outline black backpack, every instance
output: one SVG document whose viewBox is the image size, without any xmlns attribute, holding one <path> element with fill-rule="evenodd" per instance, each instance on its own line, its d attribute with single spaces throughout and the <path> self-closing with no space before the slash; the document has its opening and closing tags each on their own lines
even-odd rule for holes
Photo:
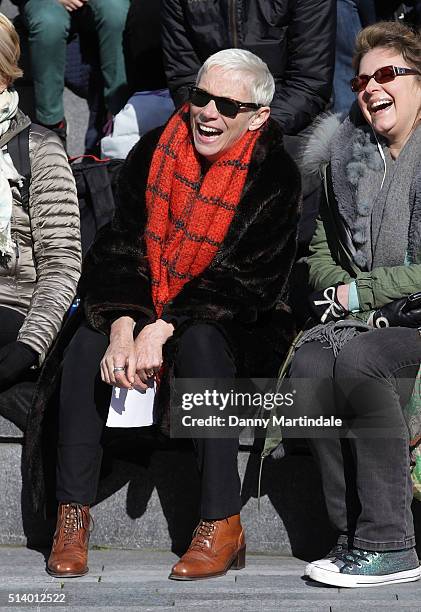
<svg viewBox="0 0 421 612">
<path fill-rule="evenodd" d="M 23 208 L 27 210 L 29 205 L 29 188 L 31 177 L 31 170 L 29 152 L 29 136 L 30 126 L 27 126 L 24 130 L 20 132 L 7 143 L 7 149 L 10 156 L 17 171 L 23 177 L 23 183 L 20 189 L 22 204 Z"/>
<path fill-rule="evenodd" d="M 115 208 L 115 190 L 117 185 L 118 175 L 124 161 L 120 159 L 101 160 L 93 156 L 81 156 L 82 162 L 76 163 L 77 157 L 70 160 L 71 166 L 76 183 L 80 214 L 82 252 L 83 258 L 91 245 L 99 229 L 111 221 L 113 217 Z"/>
<path fill-rule="evenodd" d="M 71 168 L 75 178 L 80 211 L 81 229 L 82 255 L 84 256 L 94 240 L 98 230 L 112 220 L 115 208 L 115 191 L 118 179 L 118 174 L 125 160 L 115 159 L 100 160 L 94 156 L 81 156 L 70 159 Z M 24 178 L 20 190 L 23 208 L 27 209 L 29 204 L 29 187 L 31 179 L 31 170 L 29 152 L 29 137 L 30 125 L 8 142 L 7 148 L 17 171 Z M 81 162 L 76 163 L 80 158 Z"/>
</svg>

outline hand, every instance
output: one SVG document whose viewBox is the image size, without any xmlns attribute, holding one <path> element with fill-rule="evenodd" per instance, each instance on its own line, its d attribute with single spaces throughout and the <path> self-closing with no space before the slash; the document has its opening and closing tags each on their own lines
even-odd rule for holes
<svg viewBox="0 0 421 612">
<path fill-rule="evenodd" d="M 84 6 L 88 1 L 89 0 L 57 0 L 67 11 L 71 12 L 76 10 Z"/>
<path fill-rule="evenodd" d="M 110 341 L 109 345 L 100 365 L 101 375 L 102 380 L 108 384 L 127 389 L 131 389 L 134 381 L 134 375 L 137 359 L 133 335 L 134 320 L 130 317 L 120 317 L 111 325 Z M 116 368 L 124 368 L 121 370 L 115 371 Z M 131 376 L 128 375 L 130 370 Z"/>
<path fill-rule="evenodd" d="M 347 311 L 349 311 L 349 297 L 350 285 L 348 284 L 342 284 L 337 286 L 337 299 L 343 308 Z"/>
<path fill-rule="evenodd" d="M 401 326 L 404 327 L 416 328 L 421 327 L 421 292 L 411 294 L 407 297 L 395 300 L 385 305 L 373 312 L 367 323 L 377 328 Z"/>
<path fill-rule="evenodd" d="M 137 358 L 134 386 L 142 389 L 146 389 L 148 385 L 148 380 L 158 372 L 162 365 L 163 361 L 162 350 L 164 345 L 174 332 L 174 326 L 160 319 L 144 327 L 135 340 L 135 347 Z"/>
<path fill-rule="evenodd" d="M 349 296 L 349 285 L 342 283 L 338 283 L 330 287 L 329 287 L 322 291 L 318 291 L 311 294 L 309 298 L 310 306 L 317 318 L 322 323 L 343 319 L 349 314 L 348 306 Z"/>
<path fill-rule="evenodd" d="M 33 365 L 37 363 L 39 356 L 36 352 L 23 342 L 18 341 L 14 341 L 0 348 L 0 391 L 10 388 L 13 384 L 17 383 L 24 373 Z"/>
</svg>

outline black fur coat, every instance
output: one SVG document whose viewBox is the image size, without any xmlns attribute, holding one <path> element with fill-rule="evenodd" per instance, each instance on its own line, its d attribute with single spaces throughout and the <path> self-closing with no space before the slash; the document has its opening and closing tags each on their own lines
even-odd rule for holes
<svg viewBox="0 0 421 612">
<path fill-rule="evenodd" d="M 273 349 L 282 356 L 288 343 L 291 329 L 288 312 L 283 301 L 287 292 L 287 281 L 296 252 L 296 235 L 300 201 L 300 180 L 297 168 L 283 148 L 281 132 L 275 123 L 271 121 L 256 143 L 242 196 L 233 220 L 222 245 L 209 267 L 200 275 L 187 283 L 176 297 L 165 307 L 163 316 L 166 320 L 179 317 L 188 318 L 176 331 L 171 341 L 173 345 L 186 326 L 204 320 L 219 323 L 230 338 L 237 331 L 247 335 L 250 341 L 244 347 L 250 354 L 250 360 L 244 355 L 243 363 L 256 362 L 253 336 L 257 330 L 260 346 L 262 341 L 261 333 L 269 339 Z M 85 306 L 86 317 L 92 326 L 107 333 L 111 322 L 117 317 L 130 312 L 135 319 L 142 318 L 146 323 L 155 320 L 150 287 L 149 271 L 143 237 L 146 221 L 145 190 L 151 159 L 161 132 L 161 128 L 144 137 L 130 154 L 120 176 L 119 204 L 113 224 L 101 233 L 89 255 L 79 287 Z M 275 318 L 283 321 L 281 326 L 273 327 Z"/>
<path fill-rule="evenodd" d="M 270 119 L 253 151 L 249 172 L 237 210 L 223 243 L 209 267 L 200 275 L 187 283 L 180 292 L 165 308 L 163 316 L 167 320 L 182 318 L 182 322 L 164 348 L 164 361 L 171 366 L 178 339 L 187 326 L 205 321 L 219 326 L 229 340 L 237 361 L 240 376 L 274 377 L 294 334 L 293 318 L 286 304 L 288 278 L 296 253 L 296 238 L 301 198 L 300 172 L 283 147 L 281 129 Z M 140 322 L 138 328 L 156 319 L 151 297 L 149 273 L 143 236 L 146 222 L 145 190 L 152 156 L 161 133 L 162 127 L 144 136 L 131 152 L 120 173 L 116 215 L 111 225 L 101 230 L 85 261 L 78 292 L 83 300 L 85 317 L 94 328 L 107 333 L 113 320 L 127 313 Z M 26 453 L 32 484 L 40 493 L 40 434 L 43 411 L 58 381 L 63 350 L 77 327 L 79 318 L 76 314 L 64 328 L 42 372 L 27 431 Z"/>
</svg>

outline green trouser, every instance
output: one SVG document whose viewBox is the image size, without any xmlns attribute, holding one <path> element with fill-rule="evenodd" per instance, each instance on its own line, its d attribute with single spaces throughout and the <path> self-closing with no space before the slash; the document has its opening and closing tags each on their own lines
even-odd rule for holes
<svg viewBox="0 0 421 612">
<path fill-rule="evenodd" d="M 27 0 L 22 9 L 24 20 L 29 32 L 29 41 L 35 96 L 36 119 L 42 124 L 51 125 L 59 123 L 64 117 L 63 99 L 66 46 L 71 23 L 71 14 L 56 0 Z M 104 83 L 104 96 L 106 107 L 112 114 L 116 114 L 126 102 L 126 76 L 122 44 L 122 37 L 130 0 L 89 0 L 88 5 L 92 11 L 99 41 L 100 60 Z"/>
</svg>

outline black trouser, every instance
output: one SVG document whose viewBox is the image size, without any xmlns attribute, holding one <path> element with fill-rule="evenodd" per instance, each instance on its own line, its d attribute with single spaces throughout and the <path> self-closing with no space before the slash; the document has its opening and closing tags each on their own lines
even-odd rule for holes
<svg viewBox="0 0 421 612">
<path fill-rule="evenodd" d="M 324 414 L 342 403 L 362 424 L 368 414 L 383 419 L 385 415 L 394 428 L 387 437 L 371 437 L 367 432 L 352 439 L 312 438 L 311 445 L 320 465 L 323 488 L 330 520 L 340 535 L 339 541 L 350 540 L 356 547 L 376 551 L 405 549 L 415 545 L 414 529 L 411 505 L 413 495 L 409 466 L 409 433 L 402 411 L 410 396 L 415 378 L 421 363 L 421 338 L 417 329 L 391 328 L 365 332 L 349 341 L 335 359 L 332 351 L 315 342 L 302 345 L 291 364 L 290 377 L 333 380 L 331 402 L 316 391 L 302 401 L 312 404 L 312 413 Z"/>
<path fill-rule="evenodd" d="M 68 347 L 64 361 L 60 396 L 57 483 L 57 499 L 61 502 L 77 502 L 83 504 L 91 504 L 95 501 L 102 455 L 101 439 L 107 417 L 111 394 L 111 387 L 103 383 L 100 378 L 99 364 L 108 346 L 108 337 L 100 334 L 84 324 L 78 330 Z M 238 439 L 194 439 L 201 476 L 201 518 L 216 519 L 239 513 L 241 508 L 240 485 L 237 463 Z M 234 359 L 224 336 L 215 325 L 197 324 L 188 328 L 179 339 L 175 367 L 175 376 L 182 378 L 234 378 L 236 371 Z"/>
<path fill-rule="evenodd" d="M 0 348 L 11 342 L 16 340 L 20 329 L 25 319 L 24 315 L 10 308 L 0 306 Z"/>
</svg>

